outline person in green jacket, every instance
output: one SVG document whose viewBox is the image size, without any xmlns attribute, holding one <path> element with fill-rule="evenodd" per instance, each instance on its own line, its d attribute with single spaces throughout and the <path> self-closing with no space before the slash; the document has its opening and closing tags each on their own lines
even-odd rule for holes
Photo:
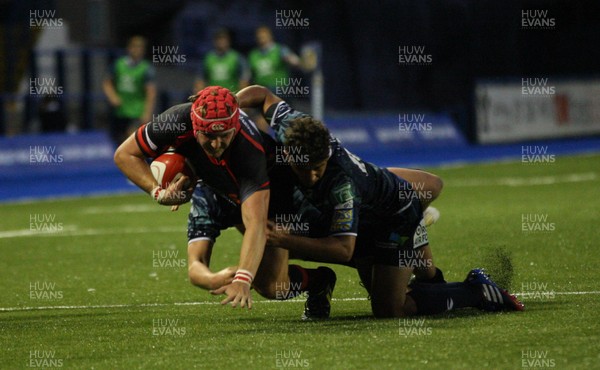
<svg viewBox="0 0 600 370">
<path fill-rule="evenodd" d="M 270 28 L 263 25 L 256 29 L 256 36 L 257 48 L 250 51 L 249 58 L 249 63 L 252 75 L 252 80 L 254 84 L 265 86 L 274 92 L 277 86 L 277 82 L 290 77 L 289 67 L 297 68 L 301 68 L 301 58 L 288 48 L 288 47 L 275 42 Z"/>
<path fill-rule="evenodd" d="M 210 51 L 205 55 L 199 77 L 195 82 L 194 87 L 195 91 L 199 91 L 208 86 L 222 86 L 234 92 L 248 86 L 249 72 L 245 58 L 238 52 L 231 48 L 231 38 L 228 30 L 223 28 L 216 31 L 213 37 L 213 43 L 214 49 Z"/>
<path fill-rule="evenodd" d="M 134 36 L 129 39 L 127 46 L 127 55 L 116 60 L 109 74 L 103 81 L 103 91 L 113 109 L 112 119 L 110 121 L 110 135 L 115 143 L 120 143 L 138 127 L 150 121 L 154 110 L 157 92 L 155 82 L 155 71 L 151 63 L 143 59 L 146 47 L 146 40 L 140 36 Z"/>
</svg>

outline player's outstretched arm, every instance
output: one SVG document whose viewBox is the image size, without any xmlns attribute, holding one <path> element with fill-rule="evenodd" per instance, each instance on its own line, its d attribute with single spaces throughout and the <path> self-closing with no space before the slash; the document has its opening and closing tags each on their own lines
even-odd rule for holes
<svg viewBox="0 0 600 370">
<path fill-rule="evenodd" d="M 348 235 L 332 236 L 320 238 L 313 238 L 295 235 L 290 234 L 278 229 L 274 223 L 269 222 L 268 233 L 268 246 L 286 249 L 292 252 L 296 252 L 305 258 L 321 262 L 338 263 L 347 263 L 352 257 L 354 252 L 356 237 L 353 235 Z"/>
<path fill-rule="evenodd" d="M 236 95 L 238 99 L 240 108 L 254 108 L 261 109 L 261 112 L 265 113 L 270 106 L 279 102 L 282 100 L 265 87 L 258 85 L 251 85 L 239 91 Z"/>
<path fill-rule="evenodd" d="M 158 184 L 158 183 L 153 176 L 149 165 L 145 162 L 145 157 L 135 140 L 134 134 L 132 134 L 115 150 L 114 159 L 115 163 L 127 178 L 147 193 L 150 193 Z"/>
<path fill-rule="evenodd" d="M 221 303 L 226 304 L 231 302 L 233 307 L 237 307 L 238 304 L 242 307 L 252 308 L 252 298 L 250 292 L 250 286 L 262 259 L 266 242 L 266 228 L 270 190 L 266 189 L 255 192 L 246 199 L 244 201 L 241 206 L 242 219 L 245 227 L 245 232 L 243 237 L 238 268 L 235 275 L 232 283 L 227 287 L 213 292 L 216 294 L 224 293 L 228 296 Z"/>
<path fill-rule="evenodd" d="M 185 184 L 189 179 L 187 176 L 181 176 L 178 181 L 173 183 L 166 189 L 162 189 L 152 174 L 150 167 L 145 160 L 145 156 L 139 147 L 135 139 L 135 134 L 131 134 L 116 150 L 114 156 L 115 163 L 118 167 L 127 177 L 130 180 L 160 203 L 164 205 L 175 205 L 187 202 L 189 198 L 186 199 L 180 196 Z"/>
<path fill-rule="evenodd" d="M 217 272 L 212 272 L 209 268 L 210 259 L 212 252 L 213 241 L 209 240 L 201 240 L 193 242 L 188 245 L 188 275 L 191 283 L 203 289 L 210 290 L 218 289 L 231 283 L 237 270 L 237 266 L 231 266 Z"/>
</svg>

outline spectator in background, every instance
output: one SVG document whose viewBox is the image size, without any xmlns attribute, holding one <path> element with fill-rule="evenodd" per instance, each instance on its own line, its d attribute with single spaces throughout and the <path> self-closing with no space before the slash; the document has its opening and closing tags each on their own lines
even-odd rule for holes
<svg viewBox="0 0 600 370">
<path fill-rule="evenodd" d="M 286 46 L 279 44 L 275 42 L 270 28 L 263 25 L 256 29 L 256 36 L 257 48 L 253 49 L 249 55 L 249 62 L 252 75 L 252 79 L 254 84 L 265 86 L 274 92 L 277 85 L 277 79 L 289 78 L 289 67 L 301 68 L 301 59 Z"/>
<path fill-rule="evenodd" d="M 150 121 L 154 109 L 157 92 L 155 82 L 155 72 L 151 63 L 143 59 L 147 42 L 142 36 L 134 36 L 129 39 L 127 46 L 127 55 L 116 60 L 109 75 L 103 82 L 103 90 L 113 109 L 113 116 L 110 123 L 110 134 L 114 142 L 120 143 L 139 126 Z"/>
<path fill-rule="evenodd" d="M 196 81 L 194 87 L 195 91 L 199 91 L 208 86 L 221 86 L 235 92 L 247 86 L 249 81 L 249 72 L 246 61 L 242 55 L 231 48 L 231 38 L 228 29 L 218 29 L 213 36 L 213 43 L 214 49 L 208 52 L 205 56 L 202 65 L 200 76 Z"/>
</svg>

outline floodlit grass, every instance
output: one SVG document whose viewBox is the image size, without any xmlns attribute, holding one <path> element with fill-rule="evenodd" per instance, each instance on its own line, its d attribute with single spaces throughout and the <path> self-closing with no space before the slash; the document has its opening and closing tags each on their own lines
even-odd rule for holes
<svg viewBox="0 0 600 370">
<path fill-rule="evenodd" d="M 287 302 L 265 301 L 254 292 L 255 308 L 251 311 L 219 306 L 220 299 L 192 286 L 187 280 L 186 255 L 186 207 L 175 213 L 152 203 L 146 195 L 137 195 L 74 199 L 1 205 L 0 258 L 0 369 L 43 367 L 112 369 L 149 368 L 181 369 L 200 368 L 218 369 L 307 367 L 320 369 L 417 368 L 509 369 L 550 367 L 561 368 L 598 368 L 600 294 L 598 287 L 600 197 L 600 156 L 558 157 L 555 163 L 543 164 L 502 163 L 431 169 L 445 180 L 445 191 L 435 203 L 443 216 L 429 231 L 436 264 L 443 269 L 448 281 L 463 280 L 470 268 L 484 266 L 514 292 L 521 292 L 527 311 L 520 313 L 489 314 L 474 310 L 461 310 L 438 316 L 383 320 L 373 319 L 364 289 L 359 286 L 357 273 L 348 267 L 333 266 L 338 276 L 331 321 L 306 323 L 299 320 L 303 307 L 302 298 Z M 213 268 L 220 268 L 237 262 L 241 236 L 229 229 L 219 238 L 213 254 Z M 514 276 L 500 268 L 505 261 L 512 260 Z M 595 291 L 590 294 L 564 294 Z"/>
</svg>

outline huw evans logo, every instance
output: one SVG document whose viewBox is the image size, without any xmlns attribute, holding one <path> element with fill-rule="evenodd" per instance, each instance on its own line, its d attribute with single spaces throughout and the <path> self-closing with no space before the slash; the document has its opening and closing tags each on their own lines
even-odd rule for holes
<svg viewBox="0 0 600 370">
<path fill-rule="evenodd" d="M 525 282 L 521 284 L 521 292 L 519 296 L 524 299 L 550 300 L 556 298 L 556 293 L 552 290 L 548 290 L 548 283 L 545 283 L 533 281 L 531 282 Z"/>
<path fill-rule="evenodd" d="M 62 222 L 58 222 L 56 214 L 35 213 L 29 215 L 29 227 L 30 231 L 43 232 L 60 232 L 64 230 L 64 226 Z"/>
<path fill-rule="evenodd" d="M 29 10 L 29 25 L 31 29 L 46 29 L 59 28 L 63 27 L 64 23 L 63 18 L 56 18 L 56 10 L 37 9 L 35 10 Z"/>
<path fill-rule="evenodd" d="M 555 154 L 550 154 L 548 151 L 548 146 L 521 146 L 521 162 L 524 164 L 554 164 L 556 160 Z"/>
<path fill-rule="evenodd" d="M 303 358 L 301 350 L 285 350 L 281 351 L 277 350 L 275 354 L 275 366 L 278 368 L 307 368 L 310 366 L 309 359 Z"/>
<path fill-rule="evenodd" d="M 557 365 L 555 359 L 548 357 L 549 351 L 537 350 L 531 350 L 527 349 L 521 351 L 521 368 L 553 368 Z"/>
<path fill-rule="evenodd" d="M 37 281 L 35 282 L 30 282 L 29 287 L 29 296 L 31 300 L 58 300 L 63 299 L 63 291 L 57 290 L 55 282 L 49 282 L 45 281 L 43 282 Z"/>
<path fill-rule="evenodd" d="M 181 337 L 186 335 L 186 328 L 182 326 L 182 322 L 178 319 L 162 319 L 153 319 L 152 330 L 152 336 L 172 336 Z"/>
<path fill-rule="evenodd" d="M 278 300 L 285 300 L 289 299 L 294 298 L 302 294 L 302 295 L 306 296 L 306 292 L 301 292 L 301 288 L 302 284 L 301 282 L 276 282 L 275 299 Z"/>
<path fill-rule="evenodd" d="M 283 29 L 307 29 L 310 24 L 309 18 L 303 16 L 303 12 L 301 9 L 297 9 L 287 10 L 282 9 L 275 11 L 275 24 L 276 28 Z"/>
<path fill-rule="evenodd" d="M 522 78 L 522 87 L 521 91 L 523 96 L 530 97 L 545 97 L 554 96 L 556 92 L 555 86 L 549 85 L 548 82 L 548 78 Z"/>
<path fill-rule="evenodd" d="M 34 78 L 30 78 L 29 89 L 29 94 L 33 96 L 58 97 L 63 95 L 64 91 L 63 87 L 58 85 L 56 78 L 47 77 L 38 77 Z"/>
<path fill-rule="evenodd" d="M 276 91 L 275 90 L 276 95 L 283 97 L 307 97 L 310 92 L 309 86 L 303 83 L 303 78 L 276 78 L 276 83 L 275 87 Z"/>
<path fill-rule="evenodd" d="M 401 268 L 409 267 L 412 268 L 427 268 L 432 267 L 433 263 L 431 259 L 425 257 L 425 251 L 418 249 L 413 249 L 409 250 L 398 250 L 399 266 Z"/>
<path fill-rule="evenodd" d="M 277 232 L 296 235 L 307 234 L 309 233 L 309 222 L 302 222 L 301 215 L 297 214 L 275 214 L 275 231 Z"/>
<path fill-rule="evenodd" d="M 523 233 L 530 233 L 551 232 L 555 231 L 556 227 L 555 223 L 548 220 L 548 214 L 540 214 L 532 213 L 534 214 L 525 213 L 521 215 L 521 228 Z"/>
<path fill-rule="evenodd" d="M 408 114 L 404 113 L 398 115 L 398 121 L 399 131 L 403 132 L 410 131 L 432 131 L 432 122 L 426 122 L 426 114 Z"/>
<path fill-rule="evenodd" d="M 166 45 L 164 46 L 152 46 L 152 60 L 153 64 L 166 66 L 169 65 L 181 65 L 186 63 L 187 59 L 185 54 L 179 54 L 179 46 Z"/>
<path fill-rule="evenodd" d="M 184 121 L 179 114 L 161 113 L 163 114 L 152 114 L 152 123 L 154 127 L 159 128 L 160 132 L 179 133 L 183 133 L 188 129 Z"/>
<path fill-rule="evenodd" d="M 408 336 L 421 336 L 425 335 L 428 336 L 432 334 L 432 328 L 425 326 L 425 322 L 426 322 L 424 318 L 420 318 L 416 319 L 413 318 L 409 319 L 399 319 L 399 335 L 407 337 Z"/>
<path fill-rule="evenodd" d="M 554 17 L 549 17 L 548 10 L 542 10 L 537 9 L 533 10 L 521 10 L 521 29 L 555 29 L 556 21 Z"/>
<path fill-rule="evenodd" d="M 276 146 L 275 151 L 275 163 L 285 165 L 293 164 L 297 166 L 304 165 L 308 165 L 309 161 L 309 157 L 308 154 L 302 154 L 302 147 L 298 146 Z"/>
<path fill-rule="evenodd" d="M 187 263 L 186 258 L 179 258 L 179 250 L 170 250 L 156 250 L 152 252 L 153 258 L 152 267 L 157 268 L 177 268 L 186 267 Z"/>
<path fill-rule="evenodd" d="M 59 368 L 63 367 L 63 359 L 59 358 L 56 358 L 56 350 L 30 350 L 29 353 L 29 357 L 27 367 L 34 368 Z"/>
<path fill-rule="evenodd" d="M 399 56 L 398 61 L 399 65 L 414 66 L 423 66 L 432 64 L 432 55 L 425 52 L 425 46 L 421 45 L 418 46 L 414 45 L 401 45 L 398 49 Z"/>
</svg>

